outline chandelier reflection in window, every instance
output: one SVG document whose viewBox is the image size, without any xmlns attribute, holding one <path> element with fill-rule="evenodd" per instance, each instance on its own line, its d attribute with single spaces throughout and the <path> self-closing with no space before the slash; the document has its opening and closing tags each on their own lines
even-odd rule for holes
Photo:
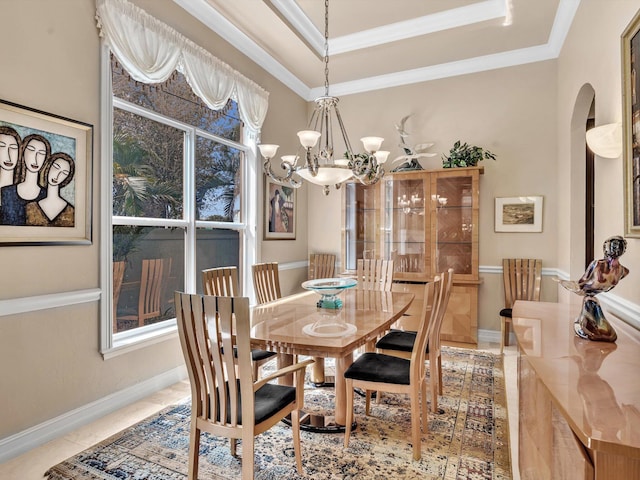
<svg viewBox="0 0 640 480">
<path fill-rule="evenodd" d="M 301 145 L 302 155 L 286 155 L 281 157 L 280 166 L 275 168 L 281 172 L 275 172 L 271 162 L 277 153 L 278 145 L 270 144 L 257 145 L 264 160 L 263 167 L 265 172 L 273 181 L 297 188 L 301 186 L 303 180 L 322 186 L 325 196 L 329 194 L 331 184 L 337 189 L 346 181 L 354 178 L 366 185 L 376 184 L 385 174 L 383 166 L 390 152 L 380 150 L 383 141 L 382 137 L 365 137 L 361 139 L 366 153 L 354 153 L 352 148 L 338 108 L 339 99 L 329 95 L 328 0 L 325 0 L 324 62 L 325 84 L 325 95 L 315 99 L 315 107 L 306 130 L 299 131 L 297 135 Z M 334 129 L 339 130 L 345 148 L 344 157 L 336 159 L 333 137 Z"/>
</svg>

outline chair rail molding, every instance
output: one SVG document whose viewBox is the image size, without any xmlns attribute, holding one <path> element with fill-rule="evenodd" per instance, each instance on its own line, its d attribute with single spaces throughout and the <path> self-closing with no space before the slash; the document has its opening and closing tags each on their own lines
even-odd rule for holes
<svg viewBox="0 0 640 480">
<path fill-rule="evenodd" d="M 97 288 L 93 289 L 86 289 L 35 296 L 10 299 L 0 300 L 0 316 L 8 316 L 17 314 L 68 306 L 78 304 L 99 301 L 101 297 L 101 290 Z"/>
<path fill-rule="evenodd" d="M 640 305 L 625 299 L 610 292 L 606 292 L 599 295 L 598 297 L 603 305 L 608 308 L 611 313 L 640 331 Z M 570 275 L 566 272 L 556 268 L 542 268 L 542 276 L 554 276 L 561 280 L 570 280 Z M 480 273 L 502 275 L 502 266 L 479 266 Z M 489 340 L 493 338 L 493 334 L 488 331 L 483 331 L 484 339 Z M 481 334 L 479 333 L 479 339 Z"/>
</svg>

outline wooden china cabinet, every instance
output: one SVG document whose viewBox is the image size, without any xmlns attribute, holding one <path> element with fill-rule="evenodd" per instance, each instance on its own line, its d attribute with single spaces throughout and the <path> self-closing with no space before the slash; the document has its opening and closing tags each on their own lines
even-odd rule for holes
<svg viewBox="0 0 640 480">
<path fill-rule="evenodd" d="M 354 183 L 347 185 L 345 196 L 345 220 L 343 265 L 349 270 L 355 269 L 356 258 L 381 258 L 394 260 L 394 290 L 413 292 L 416 298 L 406 317 L 399 324 L 400 328 L 415 329 L 421 308 L 424 285 L 438 273 L 450 268 L 454 269 L 453 289 L 442 329 L 442 339 L 456 342 L 477 344 L 477 315 L 479 276 L 478 257 L 479 179 L 484 167 L 463 168 L 389 173 L 377 185 L 368 187 Z"/>
</svg>

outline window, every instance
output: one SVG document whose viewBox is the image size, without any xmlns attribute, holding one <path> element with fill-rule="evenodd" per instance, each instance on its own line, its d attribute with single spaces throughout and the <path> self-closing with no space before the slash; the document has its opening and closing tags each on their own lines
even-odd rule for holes
<svg viewBox="0 0 640 480">
<path fill-rule="evenodd" d="M 102 342 L 103 351 L 120 344 L 127 344 L 174 326 L 173 292 L 177 290 L 203 293 L 200 276 L 201 269 L 226 265 L 245 266 L 243 254 L 254 249 L 252 236 L 247 234 L 248 219 L 256 213 L 246 207 L 245 193 L 251 177 L 246 164 L 251 147 L 246 141 L 236 102 L 230 99 L 222 110 L 214 111 L 194 94 L 184 76 L 176 70 L 165 83 L 147 84 L 134 81 L 122 66 L 110 54 L 112 139 L 111 172 L 111 226 L 112 278 L 106 298 L 112 297 L 110 313 L 104 321 L 103 334 L 108 330 L 107 341 Z"/>
</svg>

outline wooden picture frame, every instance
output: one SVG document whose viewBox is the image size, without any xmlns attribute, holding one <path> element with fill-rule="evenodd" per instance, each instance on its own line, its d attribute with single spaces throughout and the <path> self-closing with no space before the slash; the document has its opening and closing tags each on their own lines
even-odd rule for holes
<svg viewBox="0 0 640 480">
<path fill-rule="evenodd" d="M 0 245 L 41 245 L 92 244 L 91 214 L 92 137 L 94 129 L 91 125 L 23 106 L 0 99 L 0 163 L 4 164 L 0 172 Z"/>
<path fill-rule="evenodd" d="M 625 209 L 625 237 L 640 237 L 640 70 L 640 11 L 627 27 L 621 36 L 623 93 L 623 117 L 622 121 L 623 133 L 624 187 Z"/>
<path fill-rule="evenodd" d="M 543 196 L 521 196 L 519 197 L 495 197 L 495 232 L 542 232 L 542 226 Z"/>
<path fill-rule="evenodd" d="M 283 186 L 272 181 L 269 177 L 265 177 L 264 220 L 264 240 L 294 240 L 296 237 L 296 212 L 297 208 L 296 199 L 296 189 L 289 186 Z"/>
</svg>

